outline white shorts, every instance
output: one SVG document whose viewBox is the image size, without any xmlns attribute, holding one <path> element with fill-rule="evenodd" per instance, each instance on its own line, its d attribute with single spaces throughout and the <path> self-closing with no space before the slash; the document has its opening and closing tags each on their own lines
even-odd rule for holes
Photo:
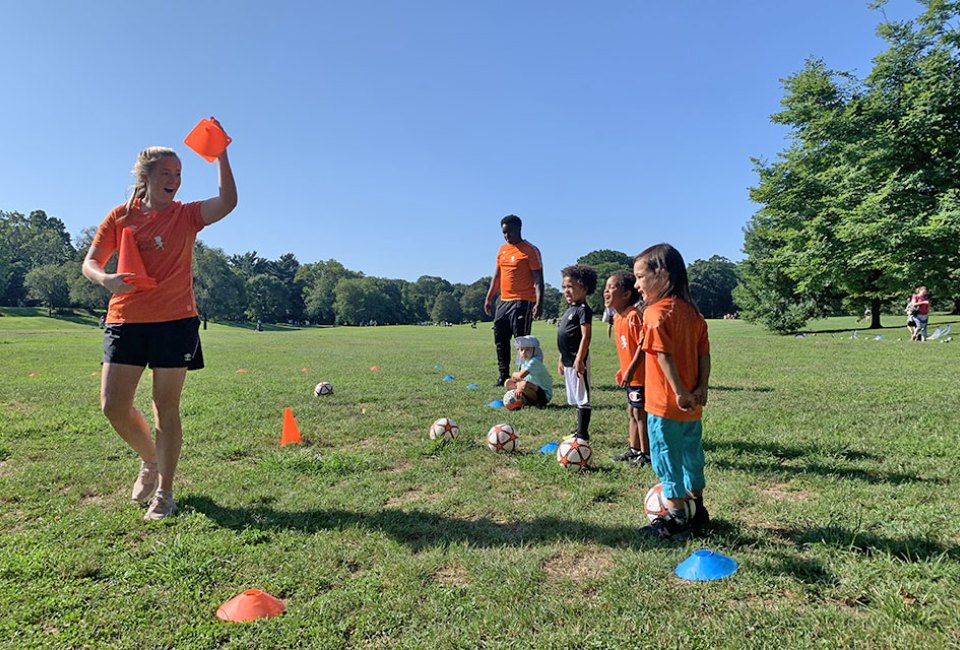
<svg viewBox="0 0 960 650">
<path fill-rule="evenodd" d="M 584 375 L 579 375 L 573 367 L 568 367 L 564 366 L 564 381 L 567 400 L 567 403 L 581 408 L 590 406 L 589 393 L 590 362 L 588 358 Z"/>
</svg>

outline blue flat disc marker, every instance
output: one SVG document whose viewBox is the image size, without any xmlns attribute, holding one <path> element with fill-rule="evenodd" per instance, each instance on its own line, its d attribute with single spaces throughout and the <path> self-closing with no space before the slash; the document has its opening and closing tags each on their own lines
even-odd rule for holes
<svg viewBox="0 0 960 650">
<path fill-rule="evenodd" d="M 545 454 L 549 454 L 555 452 L 559 445 L 559 443 L 555 442 L 549 442 L 539 449 L 539 453 Z"/>
<path fill-rule="evenodd" d="M 492 400 L 488 405 L 489 407 L 494 408 L 503 408 L 504 404 L 502 400 Z"/>
<path fill-rule="evenodd" d="M 675 574 L 682 579 L 692 581 L 702 581 L 723 579 L 732 575 L 738 570 L 738 563 L 733 559 L 722 554 L 706 549 L 699 549 L 676 567 Z"/>
<path fill-rule="evenodd" d="M 445 381 L 450 381 L 455 379 L 454 376 L 450 375 L 447 375 L 443 377 L 444 382 Z"/>
</svg>

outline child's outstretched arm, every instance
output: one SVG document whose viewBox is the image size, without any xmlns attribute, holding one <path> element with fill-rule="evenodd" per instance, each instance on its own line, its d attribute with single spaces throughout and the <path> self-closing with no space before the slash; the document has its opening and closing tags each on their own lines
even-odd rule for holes
<svg viewBox="0 0 960 650">
<path fill-rule="evenodd" d="M 708 397 L 708 385 L 711 367 L 711 358 L 709 353 L 699 357 L 698 364 L 698 383 L 692 394 L 696 398 L 700 405 L 706 405 Z"/>
<path fill-rule="evenodd" d="M 689 411 L 698 404 L 697 400 L 692 393 L 686 390 L 682 383 L 675 363 L 671 354 L 664 352 L 657 352 L 656 354 L 658 363 L 672 389 L 676 395 L 677 406 L 684 411 Z"/>
</svg>

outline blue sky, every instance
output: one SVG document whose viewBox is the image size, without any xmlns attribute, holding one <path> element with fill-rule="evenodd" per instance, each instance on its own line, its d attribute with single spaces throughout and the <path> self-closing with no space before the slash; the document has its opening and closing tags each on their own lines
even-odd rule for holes
<svg viewBox="0 0 960 650">
<path fill-rule="evenodd" d="M 216 194 L 216 168 L 185 148 L 182 138 L 202 116 L 216 115 L 235 141 L 230 148 L 241 200 L 231 217 L 200 233 L 201 240 L 230 254 L 254 250 L 271 260 L 291 251 L 303 263 L 333 258 L 368 275 L 414 280 L 424 274 L 467 283 L 493 271 L 501 216 L 514 212 L 524 220 L 524 236 L 542 249 L 547 282 L 559 287 L 559 269 L 592 249 L 611 248 L 632 254 L 660 240 L 674 243 L 689 262 L 716 254 L 741 260 L 742 229 L 756 209 L 746 191 L 756 180 L 750 157 L 773 159 L 786 145 L 786 130 L 769 122 L 783 95 L 781 79 L 798 71 L 810 55 L 863 78 L 884 46 L 874 31 L 882 16 L 863 0 L 783 0 L 551 2 L 500 1 L 186 2 L 31 2 L 0 3 L 0 38 L 6 54 L 0 77 L 0 210 L 42 210 L 63 220 L 72 235 L 98 224 L 110 208 L 124 201 L 135 156 L 146 145 L 174 146 L 183 160 L 182 202 Z M 885 9 L 889 18 L 914 17 L 921 9 L 913 0 L 893 0 Z"/>
</svg>

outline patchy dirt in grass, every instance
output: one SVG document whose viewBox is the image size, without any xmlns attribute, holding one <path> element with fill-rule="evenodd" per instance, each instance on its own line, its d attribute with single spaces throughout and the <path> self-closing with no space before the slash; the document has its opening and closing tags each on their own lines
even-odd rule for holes
<svg viewBox="0 0 960 650">
<path fill-rule="evenodd" d="M 14 471 L 13 467 L 9 461 L 0 460 L 0 478 L 7 478 L 12 475 Z"/>
<path fill-rule="evenodd" d="M 511 480 L 517 479 L 521 476 L 521 472 L 517 469 L 512 467 L 496 467 L 494 471 L 494 475 L 500 478 Z"/>
<path fill-rule="evenodd" d="M 412 502 L 419 500 L 422 496 L 422 491 L 414 488 L 412 488 L 399 495 L 396 495 L 388 499 L 384 506 L 394 508 L 403 506 Z"/>
<path fill-rule="evenodd" d="M 80 505 L 86 506 L 89 505 L 93 506 L 96 505 L 101 505 L 105 500 L 105 496 L 101 494 L 97 493 L 88 493 L 82 495 L 80 501 Z"/>
<path fill-rule="evenodd" d="M 598 578 L 606 574 L 614 564 L 611 550 L 604 548 L 589 548 L 575 552 L 563 550 L 546 561 L 542 567 L 545 574 L 549 579 L 570 579 L 577 583 Z"/>
<path fill-rule="evenodd" d="M 27 403 L 16 401 L 9 401 L 2 404 L 3 411 L 11 415 L 28 415 L 35 412 L 37 408 Z"/>
<path fill-rule="evenodd" d="M 391 473 L 401 473 L 405 472 L 410 469 L 414 464 L 410 461 L 403 461 L 388 470 Z"/>
<path fill-rule="evenodd" d="M 446 586 L 462 587 L 469 586 L 470 582 L 470 577 L 468 571 L 463 567 L 459 565 L 443 567 L 434 574 L 434 578 L 437 583 Z"/>
<path fill-rule="evenodd" d="M 809 501 L 814 496 L 809 491 L 797 489 L 792 489 L 790 481 L 785 483 L 779 483 L 767 486 L 761 490 L 761 494 L 766 500 L 775 501 L 784 501 L 798 503 Z"/>
</svg>

